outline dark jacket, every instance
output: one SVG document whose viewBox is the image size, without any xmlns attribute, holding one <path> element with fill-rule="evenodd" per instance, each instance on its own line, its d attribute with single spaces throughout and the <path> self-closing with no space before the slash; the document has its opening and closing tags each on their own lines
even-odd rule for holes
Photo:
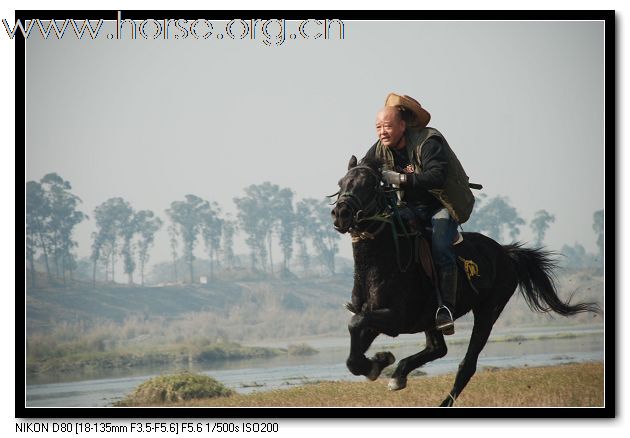
<svg viewBox="0 0 630 438">
<path fill-rule="evenodd" d="M 420 158 L 421 170 L 416 168 L 413 158 L 406 148 L 398 151 L 392 149 L 395 165 L 394 169 L 389 169 L 401 173 L 406 173 L 407 177 L 407 183 L 403 186 L 404 192 L 403 201 L 410 205 L 417 205 L 437 209 L 441 207 L 441 204 L 434 195 L 427 191 L 431 189 L 443 189 L 446 181 L 448 164 L 442 142 L 439 137 L 432 137 L 423 145 Z M 364 158 L 377 159 L 377 142 L 369 149 Z M 414 172 L 409 174 L 403 170 L 409 165 L 414 166 Z M 406 143 L 410 145 L 409 138 Z"/>
</svg>

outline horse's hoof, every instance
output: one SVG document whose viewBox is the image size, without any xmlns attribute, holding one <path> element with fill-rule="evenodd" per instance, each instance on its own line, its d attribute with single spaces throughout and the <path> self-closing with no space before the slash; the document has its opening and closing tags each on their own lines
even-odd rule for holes
<svg viewBox="0 0 630 438">
<path fill-rule="evenodd" d="M 454 403 L 454 401 L 451 396 L 448 396 L 440 405 L 440 407 L 452 407 Z"/>
<path fill-rule="evenodd" d="M 372 360 L 381 364 L 383 368 L 387 367 L 395 362 L 395 356 L 390 352 L 378 352 L 373 356 Z"/>
<path fill-rule="evenodd" d="M 372 362 L 372 367 L 370 371 L 366 376 L 368 380 L 373 381 L 374 381 L 378 378 L 381 373 L 382 369 L 378 362 Z"/>
<path fill-rule="evenodd" d="M 372 363 L 372 367 L 370 371 L 366 376 L 369 380 L 373 381 L 377 379 L 380 375 L 383 369 L 395 362 L 395 358 L 393 354 L 389 352 L 378 352 L 370 359 Z"/>
<path fill-rule="evenodd" d="M 405 377 L 401 377 L 397 378 L 391 378 L 388 384 L 388 389 L 391 391 L 397 391 L 403 389 L 407 386 L 407 378 Z"/>
</svg>

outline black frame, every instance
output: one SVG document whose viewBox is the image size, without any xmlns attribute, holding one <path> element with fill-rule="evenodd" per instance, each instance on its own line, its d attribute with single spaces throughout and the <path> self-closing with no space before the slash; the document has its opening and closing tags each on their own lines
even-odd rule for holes
<svg viewBox="0 0 630 438">
<path fill-rule="evenodd" d="M 482 418 L 613 418 L 616 414 L 616 352 L 618 345 L 616 334 L 616 312 L 615 299 L 617 280 L 615 273 L 616 257 L 615 233 L 616 213 L 616 187 L 609 185 L 606 197 L 609 201 L 607 220 L 606 253 L 614 262 L 608 264 L 608 277 L 614 284 L 605 294 L 610 310 L 605 321 L 606 333 L 605 366 L 605 406 L 601 408 L 467 408 L 448 409 L 434 408 L 381 408 L 377 411 L 372 408 L 118 408 L 27 408 L 24 404 L 25 396 L 24 317 L 25 309 L 17 304 L 23 301 L 25 286 L 16 287 L 15 330 L 16 359 L 15 392 L 15 417 L 20 418 L 126 418 L 130 419 L 153 418 L 233 418 L 267 419 L 296 418 Z M 349 10 L 327 11 L 314 10 L 294 11 L 277 10 L 177 11 L 121 10 L 122 18 L 139 19 L 151 18 L 155 19 L 176 18 L 228 20 L 236 17 L 244 19 L 254 18 L 319 19 L 330 17 L 343 20 L 490 20 L 494 21 L 515 20 L 597 20 L 605 22 L 605 109 L 608 116 L 605 122 L 605 140 L 608 145 L 615 145 L 615 155 L 609 152 L 605 158 L 605 167 L 616 176 L 616 131 L 617 127 L 616 82 L 616 53 L 615 10 L 531 10 L 489 11 L 478 10 L 392 11 L 355 11 Z M 16 224 L 24 220 L 25 113 L 23 97 L 25 93 L 25 38 L 16 35 L 15 66 L 16 117 L 15 136 L 16 163 Z M 100 10 L 16 10 L 15 20 L 44 19 L 93 19 L 116 20 L 118 11 Z M 16 260 L 23 258 L 24 228 L 16 230 Z M 16 279 L 24 279 L 24 269 L 16 262 Z"/>
</svg>

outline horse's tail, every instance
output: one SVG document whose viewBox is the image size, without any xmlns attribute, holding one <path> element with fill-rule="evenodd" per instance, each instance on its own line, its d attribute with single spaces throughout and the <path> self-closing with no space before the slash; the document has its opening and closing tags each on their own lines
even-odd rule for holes
<svg viewBox="0 0 630 438">
<path fill-rule="evenodd" d="M 555 284 L 553 270 L 558 266 L 553 257 L 554 253 L 540 249 L 523 248 L 521 243 L 516 243 L 503 246 L 513 261 L 518 275 L 518 282 L 522 294 L 530 309 L 540 312 L 548 312 L 553 311 L 563 316 L 568 316 L 583 312 L 589 312 L 602 313 L 597 303 L 578 303 L 574 305 L 570 304 L 571 298 L 565 303 L 558 297 Z"/>
</svg>

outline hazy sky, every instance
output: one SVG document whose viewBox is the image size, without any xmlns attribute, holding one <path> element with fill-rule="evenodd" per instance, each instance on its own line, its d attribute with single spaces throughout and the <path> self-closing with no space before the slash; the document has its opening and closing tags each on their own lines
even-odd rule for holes
<svg viewBox="0 0 630 438">
<path fill-rule="evenodd" d="M 137 209 L 152 209 L 166 221 L 165 208 L 188 193 L 219 203 L 225 212 L 234 212 L 233 198 L 249 185 L 268 181 L 294 190 L 297 199 L 327 195 L 336 191 L 336 181 L 344 174 L 350 155 L 362 156 L 375 140 L 374 117 L 389 92 L 412 95 L 432 114 L 431 124 L 445 135 L 473 182 L 481 183 L 487 196 L 506 195 L 528 224 L 521 229 L 520 240 L 532 240 L 529 222 L 537 210 L 546 209 L 557 216 L 546 236 L 548 246 L 557 250 L 564 244 L 582 243 L 588 251 L 595 251 L 595 237 L 592 230 L 593 211 L 604 208 L 604 22 L 454 22 L 442 21 L 374 22 L 345 20 L 345 40 L 288 40 L 280 47 L 266 46 L 261 41 L 195 40 L 120 41 L 103 39 L 91 41 L 28 39 L 26 46 L 26 180 L 38 179 L 52 171 L 70 181 L 74 191 L 83 201 L 82 210 L 92 217 L 94 207 L 111 197 L 122 196 Z M 78 255 L 89 256 L 92 219 L 77 227 Z M 165 229 L 157 236 L 152 262 L 168 260 L 168 241 Z M 340 244 L 342 256 L 351 256 L 350 237 L 344 236 Z M 238 252 L 249 251 L 241 242 Z"/>
</svg>

